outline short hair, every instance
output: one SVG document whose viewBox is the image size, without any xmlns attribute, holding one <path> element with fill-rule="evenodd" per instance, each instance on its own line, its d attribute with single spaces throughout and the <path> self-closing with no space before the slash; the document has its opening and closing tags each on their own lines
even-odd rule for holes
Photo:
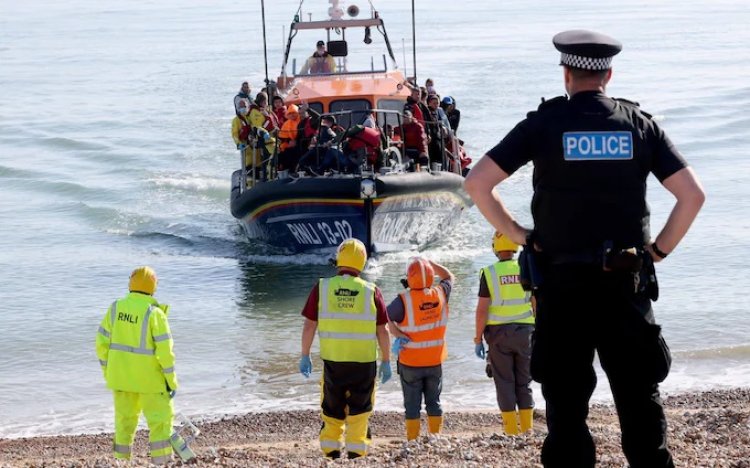
<svg viewBox="0 0 750 468">
<path fill-rule="evenodd" d="M 280 101 L 284 102 L 283 98 L 279 95 L 274 95 L 272 99 L 272 101 L 280 100 Z"/>
<path fill-rule="evenodd" d="M 268 97 L 266 93 L 262 91 L 258 93 L 257 94 L 255 100 L 255 104 L 259 106 L 261 102 L 265 102 L 268 103 Z"/>
<path fill-rule="evenodd" d="M 586 80 L 593 79 L 604 80 L 611 69 L 598 70 L 594 70 L 582 69 L 568 66 L 564 65 L 570 72 L 572 76 L 576 79 L 581 80 Z"/>
<path fill-rule="evenodd" d="M 424 87 L 420 87 L 420 96 L 421 98 L 425 98 L 428 94 L 426 88 Z"/>
<path fill-rule="evenodd" d="M 430 94 L 429 96 L 428 94 L 427 101 L 428 103 L 433 100 L 435 100 L 439 101 L 440 99 L 438 95 L 436 94 Z"/>
</svg>

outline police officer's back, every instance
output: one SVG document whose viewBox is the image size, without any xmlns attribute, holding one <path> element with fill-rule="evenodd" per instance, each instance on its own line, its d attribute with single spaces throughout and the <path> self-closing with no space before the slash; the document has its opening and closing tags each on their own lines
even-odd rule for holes
<svg viewBox="0 0 750 468">
<path fill-rule="evenodd" d="M 633 102 L 606 97 L 605 89 L 612 75 L 611 60 L 621 49 L 621 43 L 605 35 L 584 31 L 559 33 L 552 41 L 561 54 L 566 90 L 571 97 L 560 97 L 544 102 L 521 122 L 473 168 L 466 181 L 466 189 L 495 229 L 526 246 L 526 260 L 534 256 L 541 276 L 535 275 L 538 303 L 531 371 L 533 378 L 541 383 L 546 401 L 549 432 L 541 453 L 544 466 L 593 466 L 595 459 L 594 443 L 586 425 L 588 401 L 597 383 L 592 364 L 595 350 L 609 379 L 620 418 L 624 452 L 631 466 L 674 466 L 666 444 L 666 423 L 657 386 L 666 376 L 670 362 L 667 347 L 654 320 L 650 302 L 656 298 L 654 265 L 676 247 L 700 209 L 705 196 L 694 174 L 658 125 Z M 534 165 L 532 211 L 535 227 L 530 231 L 515 221 L 492 188 L 531 160 Z M 646 197 L 646 178 L 651 172 L 678 200 L 663 230 L 652 241 Z"/>
</svg>

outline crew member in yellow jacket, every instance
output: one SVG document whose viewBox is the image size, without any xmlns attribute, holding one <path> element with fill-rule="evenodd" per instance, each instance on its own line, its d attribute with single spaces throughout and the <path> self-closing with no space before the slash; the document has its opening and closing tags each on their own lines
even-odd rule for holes
<svg viewBox="0 0 750 468">
<path fill-rule="evenodd" d="M 386 329 L 387 319 L 386 306 L 381 292 L 375 285 L 359 278 L 368 257 L 363 242 L 353 238 L 342 241 L 337 252 L 337 275 L 330 278 L 321 278 L 311 291 L 302 313 L 305 318 L 302 335 L 302 353 L 299 365 L 300 372 L 308 378 L 312 371 L 310 353 L 316 330 L 320 339 L 320 355 L 323 360 L 322 390 L 321 403 L 323 425 L 319 436 L 320 448 L 327 458 L 340 458 L 345 445 L 349 458 L 356 458 L 366 454 L 371 441 L 368 423 L 373 410 L 376 375 L 383 384 L 391 378 L 389 335 Z M 381 362 L 377 368 L 378 348 Z"/>
<path fill-rule="evenodd" d="M 513 258 L 518 246 L 506 236 L 495 233 L 493 240 L 493 250 L 499 261 L 481 270 L 479 297 L 476 311 L 475 354 L 484 360 L 486 356 L 482 336 L 487 341 L 490 367 L 496 388 L 497 400 L 501 413 L 505 432 L 509 435 L 518 435 L 520 418 L 520 433 L 533 429 L 533 408 L 534 404 L 530 382 L 531 337 L 535 321 L 533 298 L 521 286 L 519 277 L 520 271 L 518 261 Z"/>
<path fill-rule="evenodd" d="M 170 441 L 173 424 L 173 405 L 171 397 L 178 388 L 172 338 L 167 318 L 168 306 L 159 304 L 153 296 L 157 286 L 157 276 L 150 267 L 144 266 L 134 270 L 130 276 L 129 291 L 127 296 L 112 303 L 100 324 L 96 338 L 96 351 L 107 385 L 114 393 L 115 423 L 114 456 L 118 459 L 129 459 L 140 413 L 142 410 L 149 426 L 150 455 L 154 464 L 164 464 L 169 461 L 173 450 Z"/>
</svg>

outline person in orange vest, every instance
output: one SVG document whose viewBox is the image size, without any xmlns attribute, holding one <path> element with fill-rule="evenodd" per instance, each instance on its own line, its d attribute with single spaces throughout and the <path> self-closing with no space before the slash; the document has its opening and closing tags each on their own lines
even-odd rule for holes
<svg viewBox="0 0 750 468">
<path fill-rule="evenodd" d="M 494 233 L 492 247 L 499 261 L 481 270 L 478 304 L 476 310 L 475 354 L 481 359 L 485 359 L 488 351 L 490 369 L 496 388 L 496 395 L 503 422 L 504 430 L 507 435 L 514 435 L 533 430 L 533 409 L 534 403 L 530 384 L 531 338 L 535 322 L 535 305 L 534 298 L 522 288 L 519 277 L 520 273 L 519 262 L 513 258 L 519 246 L 503 234 Z M 488 345 L 488 350 L 483 346 L 483 335 Z"/>
<path fill-rule="evenodd" d="M 442 388 L 442 365 L 447 355 L 445 336 L 449 310 L 448 301 L 455 279 L 454 275 L 446 268 L 436 263 L 420 257 L 414 257 L 408 263 L 406 285 L 408 289 L 393 300 L 388 307 L 389 329 L 397 339 L 392 349 L 398 354 L 397 370 L 400 376 L 404 399 L 406 432 L 407 440 L 414 440 L 420 435 L 420 416 L 423 396 L 428 417 L 429 433 L 439 433 L 442 427 L 443 415 L 440 400 Z M 439 284 L 434 285 L 435 274 L 440 278 Z"/>
</svg>

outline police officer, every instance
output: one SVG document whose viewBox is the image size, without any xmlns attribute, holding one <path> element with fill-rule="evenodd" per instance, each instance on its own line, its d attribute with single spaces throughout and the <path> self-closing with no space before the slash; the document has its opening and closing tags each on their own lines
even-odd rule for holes
<svg viewBox="0 0 750 468">
<path fill-rule="evenodd" d="M 319 434 L 320 447 L 325 456 L 333 459 L 340 458 L 345 444 L 350 459 L 366 455 L 371 440 L 368 424 L 373 408 L 376 373 L 382 383 L 387 382 L 391 376 L 389 337 L 386 325 L 388 320 L 383 295 L 377 287 L 359 277 L 367 261 L 366 247 L 357 239 L 351 238 L 343 241 L 338 248 L 336 259 L 338 274 L 330 278 L 321 278 L 311 291 L 302 313 L 305 318 L 301 341 L 302 353 L 298 369 L 307 378 L 312 370 L 310 352 L 316 330 L 320 339 L 320 354 L 323 361 L 322 394 L 321 402 L 323 426 Z M 381 365 L 376 367 L 378 346 L 380 350 Z"/>
<path fill-rule="evenodd" d="M 546 467 L 567 466 L 585 467 L 595 465 L 595 447 L 586 423 L 589 399 L 597 383 L 592 363 L 595 350 L 608 378 L 621 424 L 623 450 L 632 468 L 674 466 L 666 441 L 666 422 L 657 384 L 666 377 L 671 359 L 650 306 L 657 294 L 653 264 L 664 259 L 684 237 L 706 198 L 697 177 L 663 131 L 636 103 L 607 97 L 604 91 L 612 76 L 611 59 L 622 49 L 619 41 L 602 34 L 577 30 L 557 34 L 552 41 L 560 53 L 567 96 L 544 102 L 480 160 L 466 179 L 465 187 L 485 217 L 495 228 L 526 248 L 537 258 L 537 313 L 531 364 L 532 377 L 541 383 L 546 402 L 548 434 L 542 449 L 542 462 Z M 508 211 L 494 188 L 530 160 L 534 163 L 532 212 L 534 227 L 530 230 L 520 225 Z M 651 172 L 677 200 L 663 229 L 655 238 L 651 238 L 645 181 Z"/>
<path fill-rule="evenodd" d="M 157 286 L 157 276 L 150 267 L 144 266 L 135 269 L 129 278 L 129 295 L 112 303 L 101 321 L 96 338 L 96 350 L 107 385 L 114 393 L 115 421 L 114 458 L 129 460 L 140 413 L 143 412 L 148 424 L 150 453 L 153 464 L 165 464 L 171 460 L 172 450 L 172 438 L 179 438 L 172 433 L 173 415 L 173 403 L 171 397 L 178 388 L 171 332 L 167 318 L 168 306 L 159 304 L 153 296 Z"/>
</svg>

